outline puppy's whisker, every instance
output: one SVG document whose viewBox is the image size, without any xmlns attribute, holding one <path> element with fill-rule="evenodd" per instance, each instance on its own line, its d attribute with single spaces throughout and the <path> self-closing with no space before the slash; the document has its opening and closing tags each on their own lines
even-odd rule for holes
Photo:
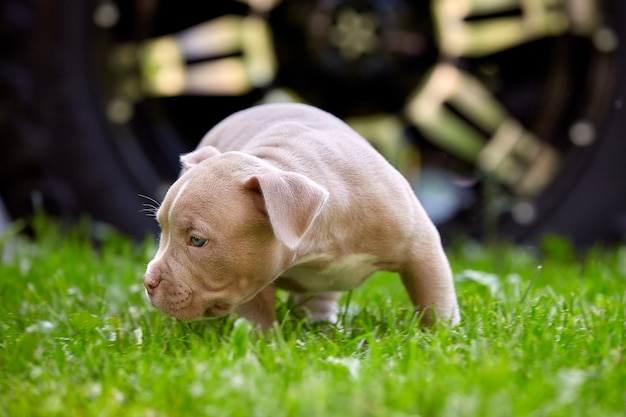
<svg viewBox="0 0 626 417">
<path fill-rule="evenodd" d="M 148 196 L 142 194 L 138 194 L 139 197 L 147 199 L 150 203 L 152 203 L 154 207 L 160 207 L 160 203 L 156 200 Z"/>
<path fill-rule="evenodd" d="M 144 213 L 148 216 L 151 217 L 156 218 L 157 214 L 157 211 L 153 209 L 142 209 L 138 211 Z"/>
<path fill-rule="evenodd" d="M 143 203 L 141 204 L 143 208 L 138 211 L 144 213 L 150 217 L 156 218 L 156 215 L 158 210 L 160 206 L 160 203 L 154 199 L 148 196 L 142 194 L 138 194 L 138 196 L 147 199 L 148 201 L 147 203 Z"/>
<path fill-rule="evenodd" d="M 157 211 L 159 207 L 155 207 L 154 205 L 148 204 L 143 204 L 141 205 L 145 208 L 142 210 L 147 211 L 149 210 L 157 212 L 155 211 Z"/>
</svg>

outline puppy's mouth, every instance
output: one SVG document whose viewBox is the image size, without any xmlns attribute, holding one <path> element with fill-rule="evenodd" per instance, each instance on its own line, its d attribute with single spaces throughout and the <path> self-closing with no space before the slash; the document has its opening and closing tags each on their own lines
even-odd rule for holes
<svg viewBox="0 0 626 417">
<path fill-rule="evenodd" d="M 230 313 L 232 309 L 231 304 L 224 302 L 220 301 L 216 301 L 211 304 L 204 312 L 203 317 L 207 318 L 211 318 L 222 317 Z"/>
</svg>

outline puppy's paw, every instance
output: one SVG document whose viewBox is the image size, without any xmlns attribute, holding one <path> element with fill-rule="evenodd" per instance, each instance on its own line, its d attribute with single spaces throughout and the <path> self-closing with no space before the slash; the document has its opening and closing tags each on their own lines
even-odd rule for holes
<svg viewBox="0 0 626 417">
<path fill-rule="evenodd" d="M 336 292 L 325 292 L 327 293 L 313 294 L 300 294 L 294 295 L 294 300 L 297 306 L 301 307 L 306 313 L 309 319 L 316 321 L 326 321 L 336 325 L 338 321 L 337 310 L 337 300 L 342 293 Z"/>
</svg>

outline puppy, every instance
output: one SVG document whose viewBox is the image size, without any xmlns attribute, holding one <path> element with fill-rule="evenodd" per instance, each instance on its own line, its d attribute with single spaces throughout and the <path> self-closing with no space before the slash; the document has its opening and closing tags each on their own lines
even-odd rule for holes
<svg viewBox="0 0 626 417">
<path fill-rule="evenodd" d="M 428 326 L 436 317 L 457 324 L 460 317 L 450 268 L 436 229 L 427 216 L 406 179 L 395 169 L 364 139 L 342 121 L 321 110 L 303 104 L 266 104 L 232 114 L 208 132 L 195 151 L 181 156 L 182 174 L 168 191 L 156 215 L 162 231 L 157 253 L 149 263 L 143 281 L 151 304 L 181 321 L 236 313 L 266 330 L 275 322 L 275 289 L 280 288 L 292 292 L 310 317 L 317 320 L 335 320 L 336 300 L 341 292 L 357 287 L 374 272 L 382 270 L 398 272 L 415 308 L 422 312 L 422 322 Z"/>
</svg>

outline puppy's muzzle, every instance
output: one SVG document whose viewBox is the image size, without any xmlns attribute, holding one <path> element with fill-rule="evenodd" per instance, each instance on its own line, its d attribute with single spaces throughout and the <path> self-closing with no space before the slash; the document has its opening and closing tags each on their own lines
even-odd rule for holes
<svg viewBox="0 0 626 417">
<path fill-rule="evenodd" d="M 151 302 L 156 306 L 165 312 L 178 318 L 184 320 L 194 319 L 202 317 L 208 318 L 221 317 L 230 313 L 233 308 L 233 304 L 223 298 L 215 298 L 211 297 L 202 301 L 197 298 L 194 306 L 191 290 L 186 285 L 179 283 L 175 283 L 168 279 L 163 279 L 161 274 L 157 271 L 153 270 L 145 273 L 143 277 L 143 283 Z"/>
<path fill-rule="evenodd" d="M 156 271 L 152 271 L 144 273 L 143 282 L 147 293 L 152 303 L 160 309 L 173 315 L 180 313 L 183 309 L 187 309 L 191 305 L 193 300 L 192 291 L 186 284 L 163 278 L 162 274 Z"/>
<path fill-rule="evenodd" d="M 147 272 L 144 276 L 143 278 L 143 282 L 145 287 L 148 294 L 152 296 L 159 285 L 161 281 L 161 280 L 160 276 L 156 274 L 151 272 Z"/>
</svg>

